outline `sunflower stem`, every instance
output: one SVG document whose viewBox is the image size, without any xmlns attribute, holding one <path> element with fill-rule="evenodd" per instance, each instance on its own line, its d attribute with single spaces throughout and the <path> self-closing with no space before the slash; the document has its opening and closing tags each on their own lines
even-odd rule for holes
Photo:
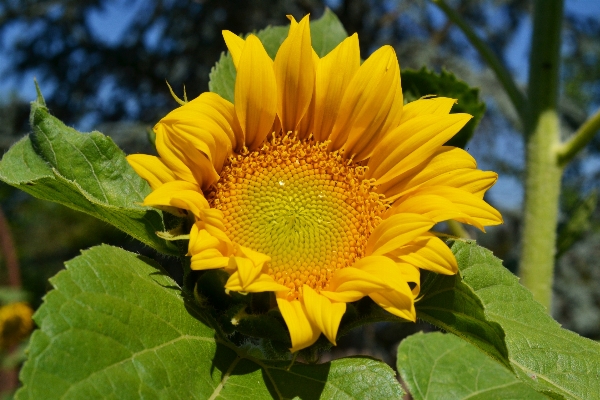
<svg viewBox="0 0 600 400">
<path fill-rule="evenodd" d="M 511 74 L 491 48 L 483 41 L 466 21 L 453 9 L 443 0 L 432 0 L 445 14 L 449 20 L 456 24 L 492 70 L 508 95 L 513 105 L 523 124 L 525 124 L 526 118 L 526 106 L 527 100 L 524 94 L 517 86 Z"/>
<path fill-rule="evenodd" d="M 464 239 L 472 239 L 472 237 L 461 223 L 453 220 L 448 220 L 447 223 L 451 234 L 459 238 Z"/>
<path fill-rule="evenodd" d="M 563 0 L 536 0 L 534 4 L 532 46 L 530 60 L 528 97 L 529 101 L 528 116 L 526 122 L 526 169 L 524 219 L 521 254 L 519 267 L 522 284 L 531 290 L 535 299 L 550 310 L 551 303 L 556 235 L 558 216 L 562 169 L 557 161 L 557 150 L 560 145 L 560 128 L 557 108 L 558 98 L 560 50 L 560 35 L 563 10 Z"/>
<path fill-rule="evenodd" d="M 559 165 L 564 166 L 570 162 L 592 139 L 597 132 L 600 131 L 600 108 L 596 113 L 589 118 L 558 150 L 557 155 Z"/>
</svg>

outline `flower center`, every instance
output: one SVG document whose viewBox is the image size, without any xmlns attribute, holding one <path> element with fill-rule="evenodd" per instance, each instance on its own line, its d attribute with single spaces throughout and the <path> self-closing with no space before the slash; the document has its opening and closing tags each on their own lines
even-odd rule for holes
<svg viewBox="0 0 600 400">
<path fill-rule="evenodd" d="M 327 289 L 329 280 L 335 270 L 349 266 L 364 255 L 365 243 L 386 209 L 381 197 L 372 190 L 372 182 L 364 178 L 365 167 L 344 161 L 339 153 L 326 151 L 327 143 L 307 141 L 301 141 L 289 135 L 278 135 L 259 150 L 233 157 L 223 169 L 218 182 L 209 197 L 212 207 L 222 210 L 227 233 L 234 242 L 272 257 L 267 272 L 278 282 L 290 288 L 290 297 L 295 298 L 303 284 L 307 284 L 316 290 Z"/>
</svg>

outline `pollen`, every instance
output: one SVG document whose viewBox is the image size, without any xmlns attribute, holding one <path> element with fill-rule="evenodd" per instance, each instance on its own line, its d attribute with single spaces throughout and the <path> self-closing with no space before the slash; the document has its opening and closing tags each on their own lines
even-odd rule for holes
<svg viewBox="0 0 600 400">
<path fill-rule="evenodd" d="M 219 180 L 208 195 L 210 206 L 222 210 L 227 233 L 234 242 L 272 257 L 267 271 L 276 281 L 291 289 L 287 298 L 292 299 L 301 297 L 301 288 L 305 283 L 319 292 L 328 288 L 329 281 L 334 271 L 351 265 L 364 254 L 367 239 L 381 219 L 386 207 L 382 197 L 373 191 L 373 182 L 364 178 L 366 167 L 344 159 L 339 151 L 332 152 L 327 150 L 328 142 L 317 142 L 310 140 L 300 140 L 290 134 L 275 135 L 257 151 L 243 152 L 231 158 L 222 171 Z"/>
</svg>

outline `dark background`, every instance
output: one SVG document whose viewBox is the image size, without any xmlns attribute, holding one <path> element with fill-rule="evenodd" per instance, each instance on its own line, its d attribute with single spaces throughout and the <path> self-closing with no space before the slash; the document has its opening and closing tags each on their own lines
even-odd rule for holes
<svg viewBox="0 0 600 400">
<path fill-rule="evenodd" d="M 395 47 L 402 68 L 419 68 L 424 65 L 437 71 L 446 68 L 471 85 L 479 87 L 488 109 L 467 149 L 478 159 L 480 168 L 498 171 L 501 179 L 490 192 L 487 200 L 502 211 L 506 223 L 489 229 L 485 236 L 470 229 L 470 233 L 502 259 L 507 267 L 517 273 L 524 159 L 523 140 L 514 110 L 496 79 L 458 29 L 429 1 L 357 0 L 353 1 L 279 0 L 182 1 L 70 0 L 62 1 L 2 0 L 0 4 L 0 147 L 4 153 L 10 145 L 28 132 L 29 103 L 35 96 L 33 77 L 37 78 L 52 114 L 81 130 L 97 129 L 111 136 L 127 152 L 153 152 L 145 132 L 177 104 L 170 97 L 165 80 L 181 95 L 184 84 L 190 98 L 207 90 L 208 73 L 225 47 L 220 30 L 243 33 L 288 23 L 285 15 L 320 17 L 326 4 L 338 15 L 349 34 L 358 31 L 363 59 L 384 43 Z M 566 170 L 562 197 L 553 316 L 564 326 L 592 339 L 600 340 L 600 215 L 597 192 L 600 187 L 600 134 Z M 46 280 L 63 267 L 63 262 L 77 255 L 81 249 L 105 242 L 156 257 L 153 252 L 104 223 L 56 204 L 38 200 L 0 183 L 0 204 L 9 224 L 3 228 L 13 235 L 24 288 L 30 295 L 31 303 L 37 307 L 50 286 Z M 563 130 L 568 136 L 600 105 L 600 3 L 594 0 L 567 0 L 563 34 L 563 57 L 561 103 Z M 531 1 L 503 0 L 462 0 L 449 2 L 492 47 L 514 74 L 519 84 L 525 86 L 531 29 Z M 415 331 L 431 328 L 422 324 L 381 324 L 360 329 L 341 340 L 333 355 L 370 354 L 392 364 L 399 339 Z M 6 254 L 0 254 L 0 285 L 7 285 Z M 160 259 L 168 265 L 172 260 Z"/>
</svg>

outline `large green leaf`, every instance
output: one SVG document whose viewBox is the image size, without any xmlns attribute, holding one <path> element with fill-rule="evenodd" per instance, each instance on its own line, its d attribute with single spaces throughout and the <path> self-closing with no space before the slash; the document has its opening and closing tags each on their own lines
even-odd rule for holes
<svg viewBox="0 0 600 400">
<path fill-rule="evenodd" d="M 17 394 L 17 399 L 165 398 L 172 399 L 222 399 L 319 398 L 353 399 L 360 398 L 398 398 L 403 394 L 392 370 L 381 362 L 367 358 L 351 357 L 317 365 L 295 364 L 288 370 L 289 363 L 261 360 L 261 348 L 248 345 L 239 348 L 217 335 L 208 325 L 210 321 L 196 306 L 186 301 L 176 283 L 151 261 L 118 248 L 103 245 L 89 250 L 67 263 L 67 268 L 50 280 L 55 289 L 48 294 L 34 318 L 40 328 L 32 335 L 28 359 L 21 372 L 22 387 Z"/>
<path fill-rule="evenodd" d="M 509 367 L 508 352 L 505 342 L 505 334 L 500 325 L 486 317 L 484 307 L 481 301 L 469 286 L 461 281 L 460 275 L 450 276 L 442 276 L 430 273 L 425 275 L 422 286 L 423 297 L 416 303 L 417 317 L 458 335 L 487 353 L 500 362 Z"/>
<path fill-rule="evenodd" d="M 412 70 L 406 69 L 401 71 L 401 75 L 402 87 L 405 100 L 410 101 L 416 100 L 424 96 L 433 95 L 457 99 L 457 103 L 452 109 L 452 113 L 467 113 L 472 115 L 473 117 L 453 138 L 448 141 L 448 145 L 464 148 L 472 136 L 476 127 L 483 116 L 486 107 L 479 97 L 479 89 L 470 87 L 467 83 L 458 79 L 451 73 L 444 70 L 439 74 L 430 71 L 423 67 L 419 70 Z"/>
<path fill-rule="evenodd" d="M 413 335 L 402 341 L 398 349 L 397 367 L 414 400 L 465 399 L 542 399 L 546 398 L 518 379 L 507 369 L 490 358 L 475 347 L 453 335 L 437 332 L 425 334 L 420 333 Z"/>
<path fill-rule="evenodd" d="M 600 344 L 564 329 L 548 315 L 544 307 L 535 301 L 529 291 L 518 283 L 518 279 L 489 251 L 471 242 L 456 242 L 452 248 L 458 261 L 462 282 L 459 276 L 436 276 L 431 278 L 424 289 L 425 295 L 418 307 L 418 316 L 465 339 L 498 360 L 498 352 L 489 348 L 498 349 L 497 343 L 492 341 L 486 344 L 473 339 L 473 326 L 497 324 L 502 329 L 508 356 L 507 360 L 517 376 L 540 392 L 559 398 L 586 399 L 597 398 L 600 391 Z M 467 325 L 464 321 L 473 322 Z"/>
<path fill-rule="evenodd" d="M 326 9 L 322 17 L 316 20 L 310 22 L 311 30 L 311 39 L 313 48 L 317 54 L 321 57 L 325 56 L 348 36 L 343 26 L 335 14 L 331 10 Z M 209 74 L 209 90 L 221 96 L 231 102 L 234 102 L 234 92 L 236 72 L 230 53 L 223 53 L 218 61 Z M 281 44 L 288 34 L 288 26 L 270 26 L 256 33 L 261 40 L 269 56 L 274 59 L 275 56 Z"/>
<path fill-rule="evenodd" d="M 64 124 L 50 114 L 42 102 L 39 100 L 32 103 L 31 118 L 33 133 L 16 143 L 4 156 L 0 162 L 0 179 L 38 198 L 55 202 L 89 214 L 113 225 L 137 239 L 161 252 L 169 254 L 177 254 L 176 247 L 157 236 L 155 232 L 165 230 L 161 213 L 156 210 L 138 205 L 150 191 L 148 184 L 136 174 L 126 161 L 124 153 L 117 147 L 111 139 L 98 132 L 86 134 L 78 132 Z"/>
</svg>

